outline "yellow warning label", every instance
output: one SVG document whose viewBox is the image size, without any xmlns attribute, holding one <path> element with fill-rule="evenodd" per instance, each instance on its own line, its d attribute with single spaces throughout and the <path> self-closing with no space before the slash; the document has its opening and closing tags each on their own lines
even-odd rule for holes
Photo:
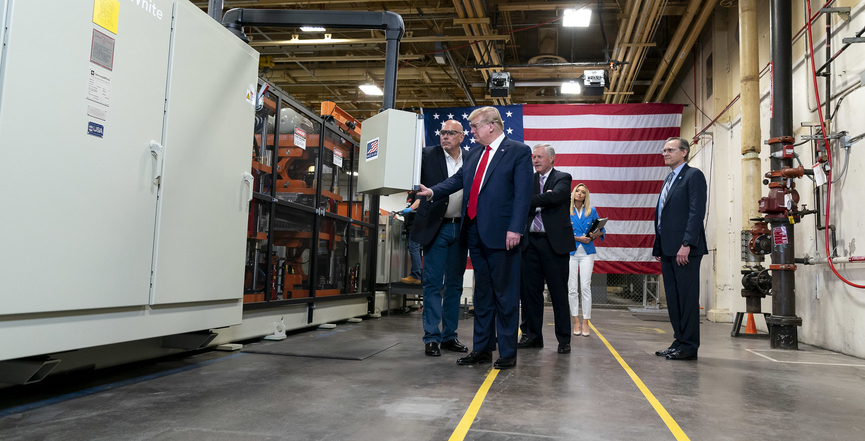
<svg viewBox="0 0 865 441">
<path fill-rule="evenodd" d="M 94 4 L 93 23 L 98 25 L 117 35 L 119 16 L 119 0 L 94 0 Z"/>
</svg>

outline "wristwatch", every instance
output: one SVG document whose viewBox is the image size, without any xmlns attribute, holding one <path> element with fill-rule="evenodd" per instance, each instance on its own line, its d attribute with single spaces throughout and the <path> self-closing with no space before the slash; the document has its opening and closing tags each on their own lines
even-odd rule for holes
<svg viewBox="0 0 865 441">
<path fill-rule="evenodd" d="M 691 246 L 687 240 L 685 240 L 684 242 L 683 240 L 682 246 L 686 247 L 690 247 Z"/>
</svg>

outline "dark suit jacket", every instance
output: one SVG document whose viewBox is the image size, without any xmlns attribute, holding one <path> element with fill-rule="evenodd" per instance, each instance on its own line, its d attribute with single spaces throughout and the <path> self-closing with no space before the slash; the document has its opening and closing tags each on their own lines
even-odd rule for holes
<svg viewBox="0 0 865 441">
<path fill-rule="evenodd" d="M 535 215 L 535 208 L 542 207 L 541 216 L 547 236 L 554 252 L 558 254 L 568 254 L 577 249 L 570 221 L 570 201 L 572 176 L 568 173 L 559 171 L 552 168 L 543 189 L 539 189 L 539 181 L 540 175 L 536 172 L 533 177 L 534 185 L 534 191 L 531 201 L 526 227 L 529 231 Z M 527 240 L 522 242 L 527 245 Z"/>
<path fill-rule="evenodd" d="M 434 202 L 429 202 L 425 198 L 421 198 L 411 236 L 412 240 L 426 247 L 431 246 L 443 221 L 445 213 L 448 207 L 448 198 L 440 199 Z M 424 148 L 422 152 L 422 166 L 420 183 L 427 187 L 432 187 L 448 178 L 448 170 L 446 160 L 447 154 L 441 146 L 430 146 Z"/>
<path fill-rule="evenodd" d="M 485 178 L 478 196 L 476 221 L 481 240 L 485 246 L 494 249 L 506 249 L 506 233 L 510 231 L 525 235 L 526 231 L 526 221 L 532 194 L 532 180 L 531 149 L 525 144 L 505 137 L 492 159 L 488 164 Z M 432 203 L 440 200 L 461 189 L 463 190 L 462 216 L 465 220 L 472 185 L 479 162 L 486 148 L 475 148 L 464 154 L 463 167 L 455 174 L 443 182 L 431 188 L 434 192 Z M 465 231 L 468 222 L 463 221 L 462 226 Z"/>
<path fill-rule="evenodd" d="M 657 213 L 657 207 L 660 203 L 660 195 L 656 206 L 655 223 L 655 238 L 653 250 L 653 256 L 675 256 L 682 245 L 683 241 L 688 241 L 692 245 L 689 255 L 704 255 L 708 253 L 703 222 L 706 210 L 707 196 L 707 183 L 701 170 L 685 165 L 670 187 L 662 213 Z M 661 227 L 659 232 L 658 225 L 658 218 L 659 214 L 661 219 Z"/>
</svg>

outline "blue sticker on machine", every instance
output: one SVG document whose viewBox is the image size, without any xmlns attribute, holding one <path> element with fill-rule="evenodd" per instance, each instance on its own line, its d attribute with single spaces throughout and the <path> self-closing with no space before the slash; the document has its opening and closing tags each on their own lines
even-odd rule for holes
<svg viewBox="0 0 865 441">
<path fill-rule="evenodd" d="M 89 122 L 88 125 L 88 134 L 102 138 L 104 134 L 104 127 L 101 125 L 93 122 Z"/>
<path fill-rule="evenodd" d="M 379 138 L 375 138 L 375 139 L 368 141 L 366 147 L 366 161 L 375 160 L 378 156 Z"/>
</svg>

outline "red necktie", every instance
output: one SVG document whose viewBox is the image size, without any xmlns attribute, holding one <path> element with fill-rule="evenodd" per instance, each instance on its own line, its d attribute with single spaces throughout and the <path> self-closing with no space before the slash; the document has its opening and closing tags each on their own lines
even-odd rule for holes
<svg viewBox="0 0 865 441">
<path fill-rule="evenodd" d="M 487 164 L 491 147 L 487 146 L 485 151 L 481 159 L 473 181 L 469 200 L 467 210 L 468 219 L 475 219 L 477 212 L 477 202 L 480 189 Z"/>
</svg>

